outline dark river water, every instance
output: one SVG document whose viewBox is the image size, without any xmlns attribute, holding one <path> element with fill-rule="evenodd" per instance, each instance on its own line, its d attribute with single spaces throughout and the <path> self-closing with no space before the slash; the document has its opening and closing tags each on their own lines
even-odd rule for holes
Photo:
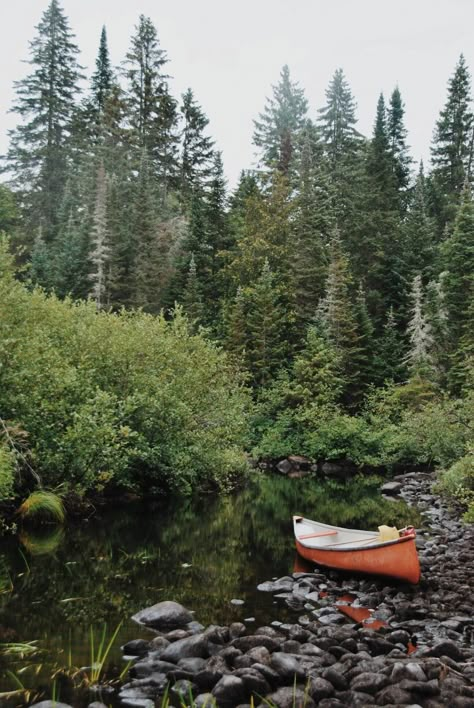
<svg viewBox="0 0 474 708">
<path fill-rule="evenodd" d="M 132 638 L 152 636 L 129 619 L 140 609 L 163 600 L 177 600 L 195 613 L 195 619 L 205 625 L 255 619 L 255 625 L 292 618 L 291 610 L 275 603 L 271 595 L 257 591 L 256 586 L 261 582 L 293 572 L 296 563 L 291 518 L 296 513 L 325 522 L 348 527 L 375 528 L 382 523 L 401 527 L 409 523 L 417 525 L 420 517 L 403 503 L 384 500 L 379 494 L 380 478 L 357 478 L 349 483 L 323 482 L 312 478 L 296 479 L 260 475 L 254 478 L 247 487 L 230 496 L 217 498 L 210 496 L 158 505 L 125 505 L 98 512 L 87 521 L 66 523 L 65 527 L 21 528 L 16 536 L 0 540 L 0 692 L 19 688 L 55 690 L 56 672 L 65 666 L 69 672 L 91 663 L 91 646 L 95 651 L 105 628 L 106 644 L 121 622 L 107 661 L 123 669 L 120 645 Z M 39 651 L 28 657 L 28 650 L 19 654 L 7 644 L 33 642 Z M 25 705 L 28 700 L 24 696 L 10 701 L 0 695 L 0 705 Z M 233 599 L 244 600 L 243 604 L 232 604 Z"/>
</svg>

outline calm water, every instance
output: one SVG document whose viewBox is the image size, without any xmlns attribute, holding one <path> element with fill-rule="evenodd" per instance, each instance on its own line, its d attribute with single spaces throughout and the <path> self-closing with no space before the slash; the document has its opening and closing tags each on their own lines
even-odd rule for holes
<svg viewBox="0 0 474 708">
<path fill-rule="evenodd" d="M 292 617 L 281 604 L 275 605 L 270 595 L 256 591 L 257 583 L 293 572 L 295 557 L 291 518 L 295 512 L 329 523 L 351 527 L 374 528 L 383 523 L 401 526 L 419 523 L 419 517 L 403 503 L 384 501 L 378 493 L 380 479 L 359 479 L 343 484 L 312 479 L 291 480 L 277 476 L 259 476 L 236 495 L 218 499 L 210 497 L 153 506 L 123 506 L 98 513 L 88 521 L 60 528 L 48 527 L 41 532 L 21 529 L 17 537 L 0 541 L 0 642 L 36 642 L 41 651 L 29 660 L 0 659 L 0 691 L 13 689 L 14 675 L 27 687 L 47 686 L 54 669 L 62 666 L 81 667 L 90 663 L 91 633 L 95 641 L 107 622 L 107 637 L 123 622 L 109 658 L 121 666 L 120 644 L 129 639 L 148 635 L 130 620 L 131 615 L 144 607 L 166 599 L 176 600 L 195 612 L 195 618 L 203 624 L 223 623 L 255 617 L 257 624 Z M 230 603 L 235 598 L 245 600 L 243 605 L 236 606 Z"/>
</svg>

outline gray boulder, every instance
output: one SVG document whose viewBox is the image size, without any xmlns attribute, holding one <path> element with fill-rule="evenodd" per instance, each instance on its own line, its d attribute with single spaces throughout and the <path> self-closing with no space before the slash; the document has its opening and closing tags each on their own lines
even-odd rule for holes
<svg viewBox="0 0 474 708">
<path fill-rule="evenodd" d="M 193 616 L 188 610 L 178 603 L 173 601 L 163 601 L 138 612 L 131 618 L 137 623 L 159 630 L 171 630 L 181 628 L 193 621 Z"/>
<path fill-rule="evenodd" d="M 163 661 L 168 661 L 174 663 L 178 663 L 181 659 L 195 657 L 202 658 L 206 658 L 209 656 L 207 636 L 203 633 L 202 633 L 187 637 L 172 643 L 167 647 L 166 647 L 159 658 Z"/>
</svg>

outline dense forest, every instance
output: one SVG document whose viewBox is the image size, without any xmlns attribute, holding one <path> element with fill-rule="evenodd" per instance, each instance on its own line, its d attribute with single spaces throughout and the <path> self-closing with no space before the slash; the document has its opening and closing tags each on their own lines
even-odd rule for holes
<svg viewBox="0 0 474 708">
<path fill-rule="evenodd" d="M 0 230 L 6 234 L 15 265 L 4 246 L 0 258 L 1 326 L 0 351 L 0 498 L 10 495 L 25 464 L 39 471 L 46 486 L 68 485 L 85 492 L 116 485 L 134 489 L 193 488 L 210 480 L 220 483 L 245 468 L 244 449 L 256 456 L 274 459 L 298 452 L 316 460 L 346 458 L 362 466 L 392 467 L 398 464 L 434 464 L 446 467 L 445 487 L 472 508 L 474 454 L 472 449 L 474 348 L 474 117 L 469 69 L 461 55 L 448 84 L 445 104 L 434 124 L 430 168 L 415 164 L 411 157 L 400 88 L 377 100 L 372 135 L 364 137 L 357 129 L 356 103 L 342 69 L 336 70 L 326 92 L 325 106 L 310 110 L 304 92 L 284 65 L 255 123 L 256 166 L 243 170 L 236 188 L 228 193 L 222 158 L 208 130 L 208 119 L 191 88 L 176 98 L 169 87 L 169 61 L 152 20 L 141 15 L 131 35 L 129 50 L 118 68 L 111 65 L 105 26 L 100 35 L 95 71 L 86 79 L 73 33 L 58 0 L 50 1 L 30 45 L 29 74 L 15 84 L 18 122 L 3 160 L 4 182 L 0 187 Z"/>
</svg>

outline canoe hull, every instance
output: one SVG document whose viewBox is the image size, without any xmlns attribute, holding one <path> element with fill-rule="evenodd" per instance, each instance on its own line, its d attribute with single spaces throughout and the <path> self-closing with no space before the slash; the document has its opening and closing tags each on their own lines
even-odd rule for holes
<svg viewBox="0 0 474 708">
<path fill-rule="evenodd" d="M 304 558 L 322 566 L 337 569 L 386 576 L 416 584 L 420 578 L 420 567 L 414 537 L 408 536 L 391 543 L 385 543 L 374 547 L 349 550 L 337 550 L 309 547 L 296 538 L 296 547 L 299 554 Z"/>
</svg>

